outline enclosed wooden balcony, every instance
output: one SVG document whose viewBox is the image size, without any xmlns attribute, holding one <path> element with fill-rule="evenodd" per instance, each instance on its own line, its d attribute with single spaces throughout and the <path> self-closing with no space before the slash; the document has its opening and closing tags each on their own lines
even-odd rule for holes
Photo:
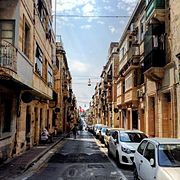
<svg viewBox="0 0 180 180">
<path fill-rule="evenodd" d="M 117 97 L 117 106 L 122 106 L 124 103 L 124 94 L 121 94 L 121 95 Z"/>
<path fill-rule="evenodd" d="M 124 98 L 124 102 L 126 103 L 133 102 L 138 100 L 137 97 L 137 89 L 135 86 L 134 88 L 130 89 L 125 92 Z"/>
<path fill-rule="evenodd" d="M 147 4 L 146 2 L 146 17 L 147 21 L 149 21 L 153 18 L 154 18 L 162 22 L 163 21 L 165 21 L 165 0 L 149 0 L 151 1 L 146 0 Z"/>
<path fill-rule="evenodd" d="M 164 71 L 163 67 L 167 64 L 165 56 L 165 43 L 166 39 L 164 34 L 165 30 L 165 28 L 164 24 L 151 24 L 148 28 L 148 30 L 145 35 L 144 42 L 144 71 L 146 76 L 152 80 L 157 81 L 161 80 L 162 79 L 164 75 Z"/>
</svg>

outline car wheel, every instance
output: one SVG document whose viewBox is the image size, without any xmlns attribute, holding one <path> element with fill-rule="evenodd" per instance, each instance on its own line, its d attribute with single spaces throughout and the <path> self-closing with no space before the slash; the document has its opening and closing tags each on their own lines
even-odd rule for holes
<svg viewBox="0 0 180 180">
<path fill-rule="evenodd" d="M 117 151 L 116 154 L 116 163 L 119 168 L 121 165 L 120 161 L 119 160 L 119 155 Z"/>
<path fill-rule="evenodd" d="M 134 177 L 134 180 L 139 180 L 138 175 L 137 169 L 135 165 L 133 173 Z"/>
</svg>

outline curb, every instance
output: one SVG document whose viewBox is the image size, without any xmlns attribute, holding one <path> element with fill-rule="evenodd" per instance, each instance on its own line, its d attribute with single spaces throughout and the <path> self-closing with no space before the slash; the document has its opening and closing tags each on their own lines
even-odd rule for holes
<svg viewBox="0 0 180 180">
<path fill-rule="evenodd" d="M 40 159 L 51 149 L 54 147 L 61 141 L 65 138 L 66 138 L 68 134 L 64 135 L 58 140 L 54 143 L 53 142 L 52 146 L 50 146 L 47 148 L 36 157 L 30 162 L 27 164 L 23 170 L 23 173 L 29 169 L 31 167 Z"/>
</svg>

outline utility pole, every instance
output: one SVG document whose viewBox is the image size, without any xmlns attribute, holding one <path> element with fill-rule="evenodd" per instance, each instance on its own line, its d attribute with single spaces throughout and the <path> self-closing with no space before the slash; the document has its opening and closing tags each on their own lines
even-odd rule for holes
<svg viewBox="0 0 180 180">
<path fill-rule="evenodd" d="M 55 26 L 54 24 L 55 28 L 54 26 L 55 37 L 55 41 L 56 39 L 56 16 L 57 4 L 57 0 L 55 0 L 55 16 L 54 14 L 55 22 Z"/>
</svg>

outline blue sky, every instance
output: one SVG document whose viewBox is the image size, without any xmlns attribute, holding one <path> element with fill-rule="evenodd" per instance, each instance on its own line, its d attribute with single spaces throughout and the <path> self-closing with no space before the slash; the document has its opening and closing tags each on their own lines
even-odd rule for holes
<svg viewBox="0 0 180 180">
<path fill-rule="evenodd" d="M 68 63 L 72 77 L 73 91 L 76 97 L 78 106 L 80 106 L 85 109 L 89 108 L 89 103 L 92 97 L 96 83 L 100 81 L 100 77 L 103 67 L 107 63 L 108 49 L 111 42 L 118 42 L 125 28 L 129 18 L 117 18 L 83 17 L 64 17 L 64 15 L 92 16 L 130 16 L 138 0 L 56 0 L 56 34 L 60 35 L 63 42 L 64 48 L 66 52 Z M 89 77 L 91 81 L 91 86 L 88 86 L 88 81 Z M 54 6 L 55 0 L 53 0 L 53 10 Z M 63 15 L 62 17 L 57 15 Z"/>
</svg>

